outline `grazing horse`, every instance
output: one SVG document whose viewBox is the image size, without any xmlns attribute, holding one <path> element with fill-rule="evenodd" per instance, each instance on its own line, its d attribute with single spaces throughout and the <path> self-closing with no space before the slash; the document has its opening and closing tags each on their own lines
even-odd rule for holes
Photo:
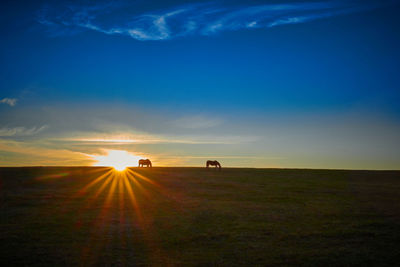
<svg viewBox="0 0 400 267">
<path fill-rule="evenodd" d="M 206 164 L 206 168 L 209 168 L 209 166 L 214 166 L 220 170 L 221 170 L 221 165 L 218 161 L 214 160 L 216 161 L 207 160 Z"/>
<path fill-rule="evenodd" d="M 150 160 L 148 159 L 140 159 L 139 162 L 139 167 L 144 167 L 144 166 L 148 167 L 152 167 L 152 164 Z"/>
</svg>

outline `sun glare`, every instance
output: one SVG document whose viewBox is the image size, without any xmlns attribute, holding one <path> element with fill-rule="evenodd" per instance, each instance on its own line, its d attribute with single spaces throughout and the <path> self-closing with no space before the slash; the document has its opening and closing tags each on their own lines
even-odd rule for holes
<svg viewBox="0 0 400 267">
<path fill-rule="evenodd" d="M 113 167 L 115 170 L 120 171 L 124 171 L 127 167 L 132 166 L 136 166 L 140 157 L 123 150 L 107 150 L 107 155 L 93 156 L 97 163 L 94 164 L 94 166 L 102 166 Z"/>
<path fill-rule="evenodd" d="M 121 164 L 117 164 L 113 166 L 114 169 L 118 171 L 124 171 L 125 170 L 127 166 L 125 166 Z"/>
</svg>

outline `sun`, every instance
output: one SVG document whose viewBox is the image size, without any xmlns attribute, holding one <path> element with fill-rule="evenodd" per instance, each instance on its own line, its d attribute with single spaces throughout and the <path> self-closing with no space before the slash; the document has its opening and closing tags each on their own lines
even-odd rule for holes
<svg viewBox="0 0 400 267">
<path fill-rule="evenodd" d="M 126 166 L 122 164 L 114 164 L 116 165 L 112 166 L 114 169 L 120 172 L 124 171 L 128 167 L 126 164 Z"/>
<path fill-rule="evenodd" d="M 107 150 L 107 155 L 93 156 L 97 163 L 94 164 L 94 166 L 102 166 L 113 167 L 115 170 L 120 171 L 124 171 L 127 167 L 132 166 L 136 166 L 138 161 L 140 157 L 126 151 L 122 150 Z"/>
</svg>

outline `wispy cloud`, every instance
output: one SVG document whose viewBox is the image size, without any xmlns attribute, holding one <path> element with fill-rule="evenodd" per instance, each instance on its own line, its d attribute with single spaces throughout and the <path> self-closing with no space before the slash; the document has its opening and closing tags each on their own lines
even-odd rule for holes
<svg viewBox="0 0 400 267">
<path fill-rule="evenodd" d="M 92 145 L 118 145 L 141 144 L 190 144 L 194 145 L 199 144 L 219 144 L 224 145 L 231 144 L 239 144 L 255 142 L 258 138 L 255 136 L 233 136 L 229 135 L 219 136 L 174 136 L 158 136 L 154 135 L 140 136 L 133 136 L 127 133 L 122 138 L 118 135 L 114 137 L 111 135 L 110 137 L 106 138 L 88 137 L 90 138 L 65 138 L 53 139 L 53 141 L 64 142 L 69 142 L 77 144 Z"/>
<path fill-rule="evenodd" d="M 0 166 L 38 166 L 42 165 L 51 166 L 64 166 L 87 165 L 92 165 L 95 161 L 86 154 L 69 150 L 70 149 L 51 148 L 45 147 L 40 142 L 4 140 L 0 139 L 0 151 L 7 156 L 3 157 L 0 154 Z"/>
<path fill-rule="evenodd" d="M 10 106 L 15 106 L 17 102 L 17 99 L 15 98 L 4 98 L 0 100 L 0 103 L 2 103 L 6 104 Z"/>
<path fill-rule="evenodd" d="M 0 128 L 0 137 L 12 137 L 25 136 L 29 136 L 37 134 L 49 127 L 46 125 L 44 125 L 40 127 L 25 128 L 27 127 L 17 127 L 11 128 L 3 127 L 5 128 Z"/>
<path fill-rule="evenodd" d="M 206 159 L 217 159 L 225 166 L 342 168 L 359 168 L 398 169 L 400 156 L 400 126 L 399 121 L 371 111 L 356 110 L 343 112 L 315 112 L 311 114 L 298 112 L 278 113 L 237 113 L 230 116 L 222 113 L 203 112 L 180 117 L 182 113 L 155 109 L 149 110 L 126 106 L 116 107 L 104 102 L 90 105 L 82 105 L 78 103 L 58 103 L 47 106 L 26 106 L 19 108 L 7 108 L 0 112 L 0 166 L 31 165 L 90 165 L 94 163 L 92 155 L 101 154 L 102 149 L 115 150 L 122 150 L 151 159 L 155 166 L 204 166 Z M 199 128 L 188 128 L 179 127 L 173 121 L 190 122 L 190 119 L 200 118 L 195 124 Z M 215 118 L 221 123 L 211 127 Z"/>
<path fill-rule="evenodd" d="M 53 35 L 74 34 L 88 29 L 110 35 L 126 35 L 138 40 L 163 40 L 192 35 L 209 35 L 227 31 L 233 31 L 246 29 L 267 28 L 289 24 L 298 24 L 330 17 L 373 9 L 387 4 L 398 3 L 394 1 L 343 1 L 334 0 L 325 2 L 309 2 L 297 3 L 230 6 L 214 3 L 191 4 L 172 7 L 166 10 L 149 11 L 138 15 L 129 3 L 124 5 L 111 3 L 93 6 L 81 6 L 55 7 L 47 6 L 38 12 L 37 21 L 48 27 Z"/>
</svg>

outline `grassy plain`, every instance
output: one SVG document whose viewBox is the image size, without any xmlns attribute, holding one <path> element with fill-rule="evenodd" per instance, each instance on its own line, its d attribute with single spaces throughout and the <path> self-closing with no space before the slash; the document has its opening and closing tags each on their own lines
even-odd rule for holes
<svg viewBox="0 0 400 267">
<path fill-rule="evenodd" d="M 0 265 L 53 266 L 88 266 L 92 265 L 125 266 L 237 266 L 242 265 L 275 266 L 279 265 L 302 266 L 393 266 L 400 263 L 400 171 L 371 171 L 225 168 L 221 172 L 199 168 L 159 168 L 145 169 L 131 168 L 128 172 L 118 173 L 108 168 L 92 167 L 36 167 L 32 168 L 0 168 Z"/>
</svg>

